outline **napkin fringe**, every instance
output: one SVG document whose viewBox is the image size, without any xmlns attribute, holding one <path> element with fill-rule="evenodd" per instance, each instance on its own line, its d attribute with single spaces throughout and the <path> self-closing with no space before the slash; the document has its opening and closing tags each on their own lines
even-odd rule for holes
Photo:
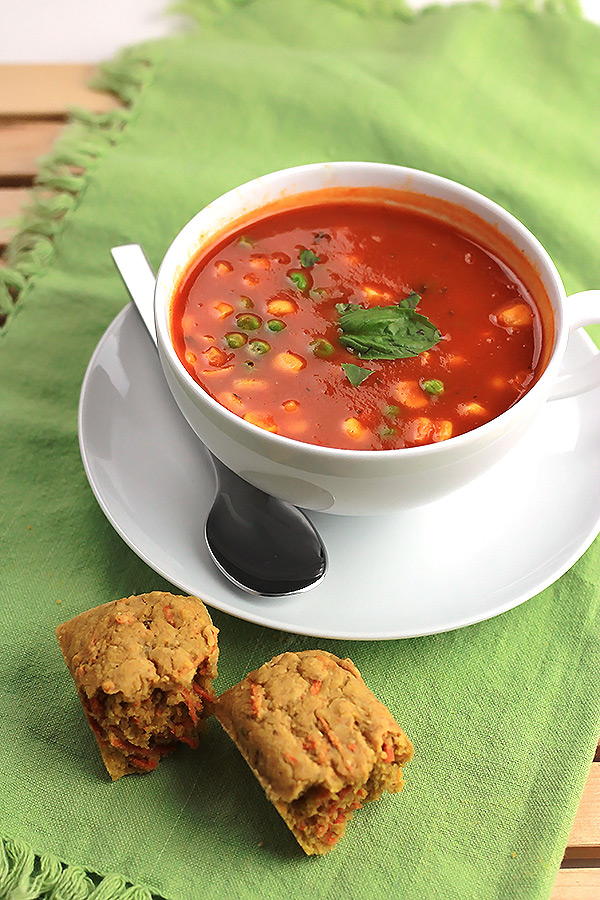
<svg viewBox="0 0 600 900">
<path fill-rule="evenodd" d="M 37 855 L 27 843 L 5 838 L 0 841 L 0 900 L 152 900 L 153 893 L 145 886 L 128 884 L 121 876 L 114 874 L 103 877 L 91 875 L 80 867 L 63 863 L 51 854 Z"/>
<path fill-rule="evenodd" d="M 31 286 L 46 270 L 53 259 L 56 241 L 65 226 L 71 212 L 77 207 L 96 164 L 112 146 L 117 144 L 134 110 L 135 102 L 144 86 L 151 78 L 152 64 L 142 46 L 124 50 L 115 60 L 104 63 L 91 87 L 116 95 L 123 106 L 107 113 L 95 114 L 83 109 L 71 110 L 70 125 L 59 138 L 51 153 L 39 161 L 39 173 L 27 207 L 17 222 L 18 230 L 8 247 L 0 269 L 0 334 L 6 334 L 9 321 L 25 300 Z M 363 14 L 378 14 L 408 19 L 434 8 L 436 3 L 415 12 L 408 0 L 326 0 L 336 5 Z M 171 7 L 171 12 L 183 14 L 198 23 L 259 0 L 180 0 Z M 581 16 L 580 0 L 498 0 L 502 8 L 529 13 L 544 12 Z M 488 8 L 492 0 L 480 0 L 479 4 Z"/>
<path fill-rule="evenodd" d="M 38 162 L 38 175 L 27 205 L 17 223 L 19 230 L 8 246 L 0 272 L 0 333 L 5 333 L 7 324 L 26 297 L 31 286 L 48 267 L 54 256 L 56 242 L 73 210 L 78 206 L 92 172 L 108 150 L 117 144 L 134 111 L 135 101 L 151 75 L 151 60 L 142 47 L 125 50 L 117 59 L 102 65 L 92 87 L 115 95 L 123 105 L 109 112 L 98 114 L 79 108 L 70 110 L 70 121 L 50 153 Z"/>
</svg>

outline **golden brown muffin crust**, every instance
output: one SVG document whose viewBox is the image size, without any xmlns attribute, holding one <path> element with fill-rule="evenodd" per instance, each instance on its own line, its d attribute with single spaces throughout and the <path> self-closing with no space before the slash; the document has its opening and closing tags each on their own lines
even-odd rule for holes
<svg viewBox="0 0 600 900">
<path fill-rule="evenodd" d="M 56 628 L 58 641 L 108 770 L 114 780 L 132 771 L 151 771 L 162 755 L 171 751 L 178 740 L 197 746 L 197 733 L 212 703 L 212 680 L 217 674 L 218 634 L 200 598 L 153 592 L 120 599 L 86 611 Z"/>
<path fill-rule="evenodd" d="M 215 713 L 224 728 L 237 745 L 267 794 L 307 853 L 326 853 L 341 836 L 354 809 L 379 797 L 384 790 L 396 792 L 403 788 L 402 768 L 413 756 L 412 744 L 389 711 L 368 688 L 351 660 L 338 658 L 324 650 L 283 653 L 250 674 L 218 699 Z"/>
</svg>

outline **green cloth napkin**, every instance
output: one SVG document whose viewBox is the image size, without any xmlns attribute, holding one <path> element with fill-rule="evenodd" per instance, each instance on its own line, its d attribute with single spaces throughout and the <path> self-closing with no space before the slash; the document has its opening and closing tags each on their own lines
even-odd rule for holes
<svg viewBox="0 0 600 900">
<path fill-rule="evenodd" d="M 497 200 L 518 216 L 546 245 L 571 292 L 600 284 L 597 244 L 600 209 L 600 30 L 565 12 L 467 6 L 432 8 L 411 17 L 397 2 L 311 0 L 198 3 L 187 6 L 197 15 L 198 27 L 178 37 L 136 49 L 106 72 L 106 83 L 131 104 L 126 111 L 97 117 L 82 115 L 42 169 L 42 178 L 60 194 L 38 200 L 1 273 L 9 319 L 0 338 L 1 580 L 0 639 L 0 822 L 6 838 L 0 856 L 1 898 L 145 898 L 149 889 L 171 900 L 249 898 L 506 900 L 549 897 L 600 730 L 600 546 L 597 542 L 559 582 L 512 612 L 461 631 L 418 639 L 377 643 L 325 641 L 270 631 L 214 612 L 221 634 L 220 691 L 278 652 L 320 646 L 356 662 L 369 685 L 390 708 L 416 745 L 405 789 L 357 813 L 340 845 L 325 858 L 305 858 L 228 738 L 215 722 L 197 752 L 183 748 L 150 775 L 109 783 L 54 636 L 54 626 L 87 608 L 132 593 L 169 587 L 125 546 L 103 516 L 86 482 L 77 447 L 77 401 L 86 365 L 100 336 L 128 299 L 108 253 L 111 245 L 140 240 L 156 265 L 176 232 L 203 204 L 237 184 L 272 169 L 319 160 L 365 159 L 419 167 L 461 181 Z"/>
</svg>

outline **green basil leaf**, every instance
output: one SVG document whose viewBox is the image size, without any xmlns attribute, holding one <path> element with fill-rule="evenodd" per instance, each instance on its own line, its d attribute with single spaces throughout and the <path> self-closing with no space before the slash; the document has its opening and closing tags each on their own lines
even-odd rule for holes
<svg viewBox="0 0 600 900">
<path fill-rule="evenodd" d="M 373 370 L 369 370 L 352 364 L 341 364 L 341 366 L 344 370 L 350 382 L 353 386 L 358 386 L 371 374 L 373 374 Z"/>
<path fill-rule="evenodd" d="M 317 263 L 321 261 L 319 257 L 310 249 L 301 249 L 299 256 L 300 262 L 302 267 L 306 268 L 310 268 Z"/>
<path fill-rule="evenodd" d="M 398 304 L 391 306 L 379 306 L 364 308 L 357 304 L 336 304 L 336 309 L 340 316 L 339 323 L 342 333 L 339 338 L 341 344 L 358 355 L 361 359 L 394 359 L 414 357 L 436 345 L 441 338 L 440 330 L 427 318 L 414 310 L 421 298 L 415 291 Z"/>
</svg>

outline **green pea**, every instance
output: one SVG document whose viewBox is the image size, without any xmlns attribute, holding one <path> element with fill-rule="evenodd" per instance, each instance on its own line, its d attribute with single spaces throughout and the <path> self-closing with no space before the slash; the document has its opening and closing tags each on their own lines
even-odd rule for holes
<svg viewBox="0 0 600 900">
<path fill-rule="evenodd" d="M 250 341 L 248 346 L 250 351 L 255 354 L 263 354 L 268 352 L 271 348 L 267 341 L 260 340 L 256 339 Z"/>
<path fill-rule="evenodd" d="M 225 340 L 230 348 L 237 349 L 243 346 L 247 341 L 247 336 L 238 332 L 230 332 L 225 335 Z"/>
<path fill-rule="evenodd" d="M 276 319 L 266 321 L 266 325 L 269 330 L 273 332 L 279 332 L 283 330 L 287 327 L 283 321 Z"/>
<path fill-rule="evenodd" d="M 262 322 L 258 316 L 251 314 L 241 314 L 236 317 L 237 326 L 244 331 L 251 331 L 259 329 Z"/>
<path fill-rule="evenodd" d="M 308 279 L 305 273 L 301 271 L 293 270 L 288 275 L 289 279 L 293 282 L 300 291 L 306 291 L 309 285 Z"/>
<path fill-rule="evenodd" d="M 242 235 L 239 240 L 239 244 L 243 246 L 250 247 L 254 246 L 255 242 L 255 241 L 250 238 L 246 235 Z"/>
<path fill-rule="evenodd" d="M 314 356 L 321 358 L 325 358 L 329 357 L 334 353 L 334 349 L 331 343 L 324 339 L 320 338 L 311 342 L 309 346 L 311 347 Z"/>
<path fill-rule="evenodd" d="M 426 392 L 433 395 L 438 395 L 444 392 L 444 385 L 442 381 L 437 379 L 432 379 L 430 380 L 422 381 L 420 384 L 421 388 Z"/>
<path fill-rule="evenodd" d="M 240 305 L 245 308 L 249 309 L 253 308 L 254 304 L 250 297 L 242 295 L 240 298 Z"/>
</svg>

